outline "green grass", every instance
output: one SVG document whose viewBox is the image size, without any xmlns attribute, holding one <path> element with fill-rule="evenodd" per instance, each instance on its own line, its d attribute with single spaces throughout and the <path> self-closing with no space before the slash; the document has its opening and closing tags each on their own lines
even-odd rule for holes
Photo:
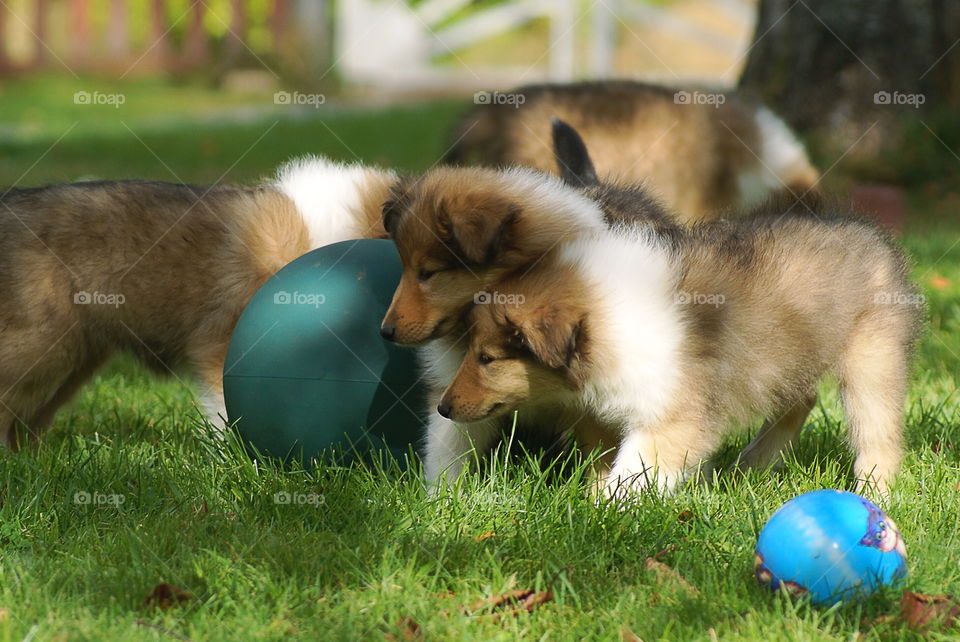
<svg viewBox="0 0 960 642">
<path fill-rule="evenodd" d="M 872 624 L 899 608 L 891 591 L 861 604 L 819 609 L 765 593 L 752 578 L 753 546 L 762 523 L 782 502 L 807 489 L 849 486 L 850 456 L 843 446 L 842 416 L 834 388 L 828 387 L 784 473 L 723 479 L 715 488 L 690 487 L 667 499 L 652 497 L 623 511 L 597 506 L 585 494 L 582 463 L 563 460 L 567 475 L 543 473 L 536 462 L 497 455 L 484 473 L 466 476 L 455 493 L 437 500 L 427 500 L 416 474 L 378 468 L 321 468 L 309 473 L 257 466 L 234 447 L 219 449 L 199 431 L 190 388 L 176 379 L 157 382 L 128 359 L 120 359 L 98 375 L 35 450 L 0 455 L 0 640 L 175 639 L 276 639 L 297 634 L 305 639 L 405 639 L 401 622 L 412 617 L 427 639 L 620 639 L 624 627 L 644 640 L 798 640 L 919 639 L 899 622 Z M 106 121 L 88 132 L 83 121 L 19 181 L 26 185 L 85 176 L 173 178 L 147 146 L 185 181 L 217 180 L 268 128 L 270 132 L 227 173 L 226 180 L 253 181 L 288 156 L 311 151 L 418 170 L 433 164 L 457 107 L 443 104 L 379 110 L 324 111 L 312 118 L 197 127 L 193 116 L 180 116 L 180 126 L 157 126 L 148 112 L 130 120 L 145 146 L 121 125 Z M 908 589 L 932 593 L 960 593 L 960 421 L 955 387 L 960 365 L 960 245 L 960 223 L 940 214 L 953 208 L 915 196 L 915 219 L 903 239 L 930 307 L 930 327 L 922 339 L 908 404 L 909 455 L 887 508 L 902 527 L 910 552 Z M 463 612 L 465 606 L 506 589 L 550 589 L 556 599 L 528 614 L 493 619 Z M 62 133 L 53 127 L 37 136 L 0 142 L 0 185 L 16 181 Z M 661 558 L 700 590 L 698 598 L 644 570 L 645 559 L 666 549 Z M 193 595 L 165 612 L 145 605 L 145 598 L 163 581 Z M 272 495 L 280 491 L 316 494 L 319 506 L 275 505 Z M 77 504 L 77 492 L 121 495 L 122 505 Z M 728 462 L 744 437 L 728 444 L 719 457 Z M 948 632 L 932 632 L 928 639 L 953 639 Z"/>
</svg>

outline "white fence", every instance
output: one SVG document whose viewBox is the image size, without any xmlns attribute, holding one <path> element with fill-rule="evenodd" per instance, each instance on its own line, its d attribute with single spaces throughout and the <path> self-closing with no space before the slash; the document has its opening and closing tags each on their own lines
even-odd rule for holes
<svg viewBox="0 0 960 642">
<path fill-rule="evenodd" d="M 631 38 L 644 39 L 630 27 L 642 27 L 677 40 L 679 46 L 689 43 L 735 61 L 745 53 L 755 15 L 756 0 L 677 0 L 676 5 L 701 5 L 733 27 L 734 37 L 714 27 L 714 21 L 698 21 L 671 5 L 661 6 L 638 0 L 512 0 L 473 12 L 464 12 L 472 0 L 426 0 L 412 7 L 406 0 L 339 0 L 336 7 L 335 56 L 340 72 L 348 83 L 398 89 L 445 88 L 459 89 L 543 80 L 568 81 L 578 77 L 606 77 L 617 74 L 615 62 L 619 33 L 626 32 Z M 519 29 L 537 19 L 545 19 L 549 26 L 548 41 L 540 58 L 532 65 L 496 66 L 462 62 L 459 53 L 492 37 Z M 446 57 L 449 64 L 437 64 Z"/>
</svg>

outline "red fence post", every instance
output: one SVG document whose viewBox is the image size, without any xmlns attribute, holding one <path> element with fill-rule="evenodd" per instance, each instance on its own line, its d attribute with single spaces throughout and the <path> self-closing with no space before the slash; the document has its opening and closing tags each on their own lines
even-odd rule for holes
<svg viewBox="0 0 960 642">
<path fill-rule="evenodd" d="M 289 37 L 288 29 L 289 27 L 289 4 L 288 0 L 274 0 L 273 8 L 270 19 L 270 24 L 272 39 L 272 47 L 275 54 L 283 50 L 283 45 Z"/>
<path fill-rule="evenodd" d="M 112 59 L 119 60 L 125 59 L 129 52 L 129 33 L 127 4 L 126 0 L 110 0 L 107 33 L 107 49 Z"/>
<path fill-rule="evenodd" d="M 90 45 L 90 5 L 89 0 L 70 0 L 69 4 L 70 8 L 71 55 L 73 64 L 85 65 L 91 56 Z"/>
</svg>

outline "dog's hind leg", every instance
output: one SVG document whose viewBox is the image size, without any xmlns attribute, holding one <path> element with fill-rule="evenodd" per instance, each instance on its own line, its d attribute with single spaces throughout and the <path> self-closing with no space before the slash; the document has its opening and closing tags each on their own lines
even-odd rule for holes
<svg viewBox="0 0 960 642">
<path fill-rule="evenodd" d="M 859 485 L 866 487 L 875 486 L 882 495 L 900 466 L 903 448 L 903 411 L 906 393 L 909 346 L 908 330 L 889 319 L 872 320 L 868 317 L 852 335 L 842 358 L 840 384 L 849 427 L 848 439 L 856 455 L 854 470 Z"/>
<path fill-rule="evenodd" d="M 745 468 L 768 468 L 772 466 L 782 464 L 782 454 L 791 444 L 801 431 L 806 419 L 816 402 L 816 393 L 811 393 L 800 400 L 784 411 L 775 419 L 765 421 L 755 438 L 740 453 L 738 457 L 738 467 Z"/>
<path fill-rule="evenodd" d="M 205 346 L 200 350 L 193 351 L 190 358 L 197 381 L 198 404 L 201 412 L 206 420 L 215 428 L 217 435 L 222 435 L 227 427 L 227 415 L 223 391 L 224 365 L 229 341 L 218 341 L 210 345 Z"/>
<path fill-rule="evenodd" d="M 52 423 L 57 411 L 71 400 L 82 385 L 87 382 L 97 369 L 103 364 L 104 357 L 89 359 L 79 367 L 75 368 L 67 377 L 48 401 L 39 408 L 27 422 L 31 430 L 31 435 L 37 436 Z"/>
</svg>

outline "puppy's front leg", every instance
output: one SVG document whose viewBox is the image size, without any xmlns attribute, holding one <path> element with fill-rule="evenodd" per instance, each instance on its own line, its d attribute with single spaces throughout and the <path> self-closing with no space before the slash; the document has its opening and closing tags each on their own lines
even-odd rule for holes
<svg viewBox="0 0 960 642">
<path fill-rule="evenodd" d="M 461 474 L 471 455 L 475 452 L 481 452 L 491 445 L 497 433 L 497 425 L 491 421 L 472 424 L 458 424 L 435 413 L 428 420 L 424 465 L 424 474 L 428 490 L 431 495 L 435 494 L 444 483 L 454 480 Z"/>
<path fill-rule="evenodd" d="M 615 500 L 622 500 L 649 487 L 655 487 L 664 492 L 672 492 L 713 452 L 719 440 L 718 431 L 708 429 L 694 421 L 669 421 L 653 427 L 629 429 L 619 447 L 611 470 L 606 479 L 605 491 L 608 497 Z"/>
</svg>

